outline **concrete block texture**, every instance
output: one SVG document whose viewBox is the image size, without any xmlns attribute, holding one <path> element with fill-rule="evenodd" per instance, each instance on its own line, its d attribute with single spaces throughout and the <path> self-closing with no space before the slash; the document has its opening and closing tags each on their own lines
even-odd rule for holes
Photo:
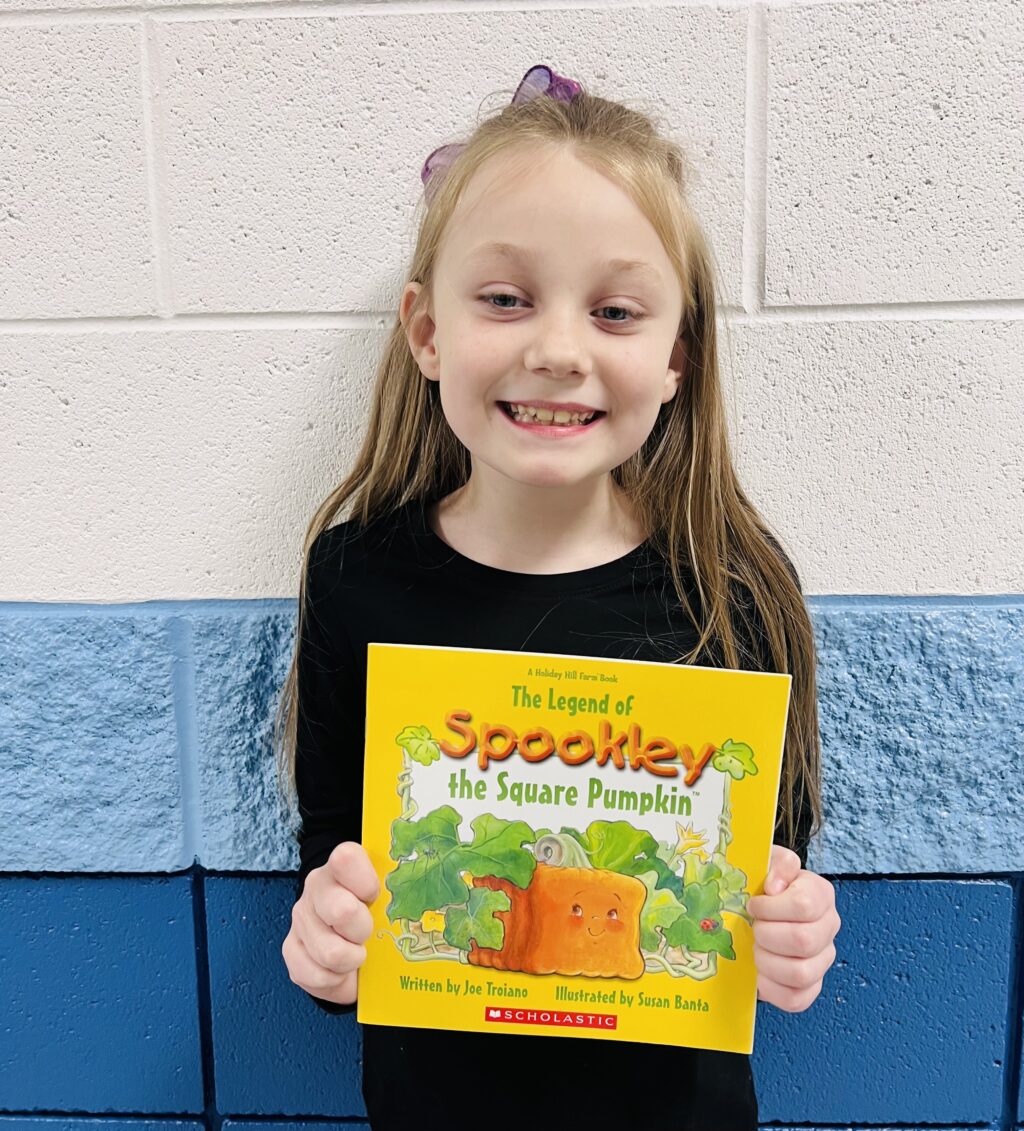
<svg viewBox="0 0 1024 1131">
<path fill-rule="evenodd" d="M 262 604 L 242 607 L 242 612 L 206 613 L 200 606 L 191 618 L 195 675 L 195 708 L 202 835 L 200 858 L 207 869 L 288 870 L 298 865 L 293 829 L 294 822 L 279 791 L 271 739 L 274 716 L 292 654 L 296 609 L 274 610 Z"/>
<path fill-rule="evenodd" d="M 747 324 L 730 328 L 722 354 L 737 469 L 745 489 L 787 546 L 809 594 L 1004 594 L 1024 591 L 1024 457 L 1017 437 L 1024 433 L 1024 398 L 1020 394 L 1020 358 L 1024 353 L 1024 321 L 850 321 Z"/>
<path fill-rule="evenodd" d="M 205 891 L 217 1104 L 221 1114 L 260 1115 L 366 1116 L 361 1091 L 361 1041 L 354 1015 L 328 1015 L 290 980 L 280 949 L 290 927 L 296 885 L 292 878 L 238 878 L 210 876 L 205 880 Z"/>
<path fill-rule="evenodd" d="M 253 329 L 240 330 L 0 335 L 0 417 L 20 421 L 14 443 L 0 446 L 0 475 L 5 485 L 5 562 L 0 599 L 127 601 L 297 595 L 303 536 L 317 504 L 344 478 L 369 414 L 369 379 L 378 337 L 375 332 Z"/>
<path fill-rule="evenodd" d="M 366 427 L 372 374 L 384 339 L 376 330 L 236 330 L 0 335 L 0 414 L 21 423 L 14 443 L 0 448 L 0 472 L 7 487 L 5 562 L 0 599 L 116 601 L 283 596 L 297 594 L 302 540 L 315 508 L 347 474 Z M 1017 438 L 1024 430 L 1024 399 L 1018 395 L 1018 360 L 1024 353 L 1024 321 L 875 322 L 732 325 L 721 351 L 738 469 L 744 488 L 788 547 L 808 593 L 1001 594 L 1024 590 L 1024 509 L 1019 505 L 1024 460 Z M 59 531 L 60 553 L 40 529 Z"/>
<path fill-rule="evenodd" d="M 873 881 L 839 881 L 836 902 L 844 923 L 836 942 L 838 959 L 826 977 L 822 994 L 806 1013 L 789 1014 L 761 1002 L 758 1009 L 753 1058 L 761 1121 L 834 1124 L 998 1124 L 1002 1114 L 1007 1020 L 1013 946 L 1013 892 L 1010 883 L 986 881 Z"/>
<path fill-rule="evenodd" d="M 20 26 L 5 21 L 2 33 L 3 97 L 0 101 L 0 136 L 4 137 L 0 255 L 0 316 L 4 319 L 144 315 L 156 313 L 156 291 L 147 171 L 147 144 L 140 75 L 140 28 L 137 22 L 90 24 L 55 22 L 48 26 Z"/>
<path fill-rule="evenodd" d="M 413 246 L 422 196 L 421 167 L 432 148 L 468 137 L 480 115 L 504 108 L 528 67 L 543 62 L 612 98 L 624 97 L 661 118 L 666 129 L 685 143 L 695 163 L 694 198 L 712 233 L 727 295 L 738 303 L 741 292 L 748 15 L 743 7 L 685 6 L 552 8 L 334 14 L 307 18 L 156 22 L 154 65 L 159 68 L 169 259 L 177 311 L 385 309 L 397 303 L 396 280 Z"/>
<path fill-rule="evenodd" d="M 189 877 L 0 878 L 0 969 L 4 991 L 4 1023 L 0 1027 L 0 1109 L 24 1112 L 33 1110 L 105 1113 L 199 1113 L 203 1111 L 194 921 Z"/>
<path fill-rule="evenodd" d="M 323 1121 L 312 1122 L 308 1120 L 293 1123 L 262 1120 L 258 1122 L 231 1119 L 223 1121 L 222 1128 L 226 1131 L 370 1131 L 370 1124 L 363 1122 L 354 1122 L 334 1123 Z"/>
<path fill-rule="evenodd" d="M 0 1131 L 205 1131 L 205 1125 L 201 1122 L 170 1119 L 149 1120 L 136 1118 L 99 1118 L 95 1117 L 77 1118 L 73 1116 L 0 1116 Z"/>
<path fill-rule="evenodd" d="M 1022 160 L 1019 139 L 1024 133 L 1024 109 L 1019 80 L 1024 64 L 1024 8 L 1014 0 L 966 6 L 955 1 L 903 3 L 895 0 L 872 0 L 866 3 L 768 4 L 765 297 L 768 305 L 902 302 L 1019 298 L 1024 288 L 1024 220 L 1021 209 Z"/>
<path fill-rule="evenodd" d="M 1024 870 L 1024 781 L 1020 752 L 1024 744 L 1024 601 L 1008 607 L 966 604 L 952 607 L 904 606 L 894 602 L 868 607 L 824 607 L 814 613 L 819 652 L 819 709 L 823 755 L 823 791 L 826 825 L 809 859 L 809 866 L 828 873 L 996 872 Z"/>
<path fill-rule="evenodd" d="M 173 660 L 166 620 L 143 613 L 119 613 L 25 610 L 0 613 L 0 780 L 0 870 L 157 871 L 187 867 L 181 773 L 173 681 Z"/>
</svg>

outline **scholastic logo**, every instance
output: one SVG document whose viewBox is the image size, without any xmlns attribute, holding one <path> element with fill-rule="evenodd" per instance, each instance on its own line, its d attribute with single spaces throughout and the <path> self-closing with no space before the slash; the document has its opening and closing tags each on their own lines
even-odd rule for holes
<svg viewBox="0 0 1024 1131">
<path fill-rule="evenodd" d="M 575 1013 L 556 1010 L 541 1010 L 514 1008 L 485 1007 L 485 1018 L 487 1022 L 582 1028 L 595 1028 L 614 1031 L 617 1027 L 617 1015 L 611 1014 Z"/>
</svg>

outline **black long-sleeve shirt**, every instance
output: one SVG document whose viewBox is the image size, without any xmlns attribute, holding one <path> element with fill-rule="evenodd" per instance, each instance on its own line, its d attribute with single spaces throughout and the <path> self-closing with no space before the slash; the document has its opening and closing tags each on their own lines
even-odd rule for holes
<svg viewBox="0 0 1024 1131">
<path fill-rule="evenodd" d="M 689 651 L 698 637 L 677 599 L 668 571 L 648 542 L 615 561 L 566 574 L 520 574 L 470 560 L 447 545 L 431 528 L 424 501 L 413 501 L 363 530 L 350 521 L 324 531 L 313 544 L 306 579 L 306 622 L 298 643 L 298 725 L 296 779 L 301 818 L 299 892 L 310 870 L 323 865 L 338 842 L 361 839 L 367 643 L 376 642 L 524 651 L 670 662 Z M 373 1131 L 394 1131 L 433 1120 L 451 1130 L 571 1126 L 594 1131 L 651 1126 L 682 1131 L 754 1131 L 758 1109 L 748 1055 L 717 1051 L 573 1037 L 485 1033 L 364 1025 L 363 1092 Z M 742 668 L 771 671 L 762 645 L 741 640 Z M 795 850 L 805 862 L 810 813 L 801 813 Z M 356 1009 L 313 998 L 328 1013 L 346 1013 Z M 711 655 L 702 664 L 721 664 Z M 695 589 L 689 599 L 699 608 Z"/>
</svg>

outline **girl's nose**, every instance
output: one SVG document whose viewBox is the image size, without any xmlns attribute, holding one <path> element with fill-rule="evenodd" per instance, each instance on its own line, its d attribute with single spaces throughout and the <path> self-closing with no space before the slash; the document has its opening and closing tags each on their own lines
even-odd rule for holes
<svg viewBox="0 0 1024 1131">
<path fill-rule="evenodd" d="M 525 364 L 532 370 L 545 370 L 558 377 L 584 375 L 589 369 L 589 359 L 584 340 L 585 327 L 573 315 L 552 313 L 549 317 L 538 319 L 535 325 L 535 333 L 526 352 Z"/>
</svg>

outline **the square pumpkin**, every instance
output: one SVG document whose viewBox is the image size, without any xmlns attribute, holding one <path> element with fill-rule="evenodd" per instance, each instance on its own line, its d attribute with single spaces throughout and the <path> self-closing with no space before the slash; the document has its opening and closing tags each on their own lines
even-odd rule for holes
<svg viewBox="0 0 1024 1131">
<path fill-rule="evenodd" d="M 505 938 L 501 949 L 489 950 L 471 946 L 470 963 L 535 974 L 556 974 L 633 979 L 643 975 L 645 962 L 639 945 L 640 915 L 647 893 L 641 880 L 604 869 L 557 867 L 539 863 L 526 890 L 494 877 L 474 877 L 473 884 L 506 892 L 512 904 L 507 912 L 495 912 L 505 925 Z"/>
</svg>

